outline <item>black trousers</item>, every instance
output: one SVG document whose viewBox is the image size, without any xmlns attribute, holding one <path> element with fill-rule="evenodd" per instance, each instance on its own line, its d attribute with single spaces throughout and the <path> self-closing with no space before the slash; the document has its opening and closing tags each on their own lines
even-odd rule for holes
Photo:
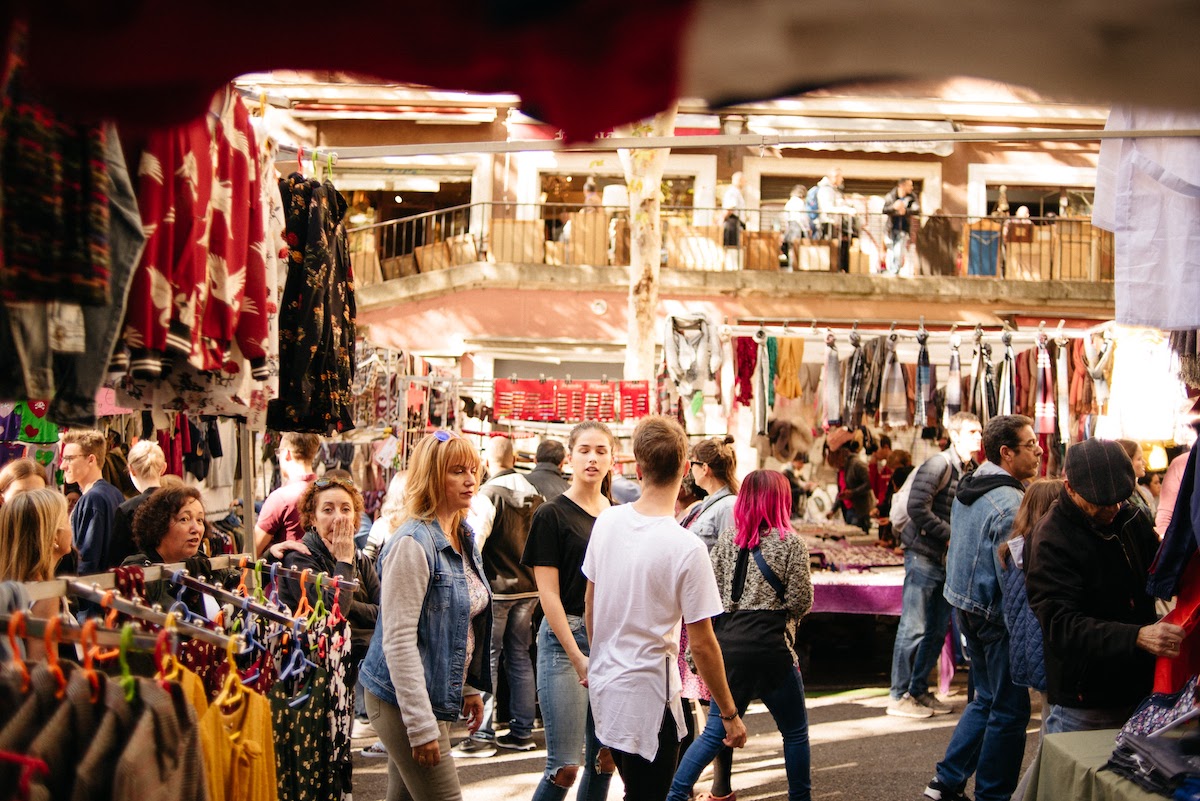
<svg viewBox="0 0 1200 801">
<path fill-rule="evenodd" d="M 679 742 L 675 719 L 667 706 L 660 726 L 658 751 L 652 762 L 638 755 L 609 748 L 625 788 L 625 801 L 663 801 L 667 796 L 677 765 L 679 750 Z"/>
</svg>

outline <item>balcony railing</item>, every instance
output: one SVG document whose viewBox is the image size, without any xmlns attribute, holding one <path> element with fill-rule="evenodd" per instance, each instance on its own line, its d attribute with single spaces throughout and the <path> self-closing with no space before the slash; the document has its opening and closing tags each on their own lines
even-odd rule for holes
<svg viewBox="0 0 1200 801">
<path fill-rule="evenodd" d="M 808 214 L 790 223 L 782 210 L 751 211 L 736 223 L 725 221 L 722 210 L 663 206 L 662 266 L 667 269 L 714 271 L 753 270 L 839 271 L 873 275 L 994 277 L 1026 281 L 1111 281 L 1113 277 L 1112 234 L 1092 226 L 1089 218 L 976 217 L 941 215 L 914 217 L 904 243 L 890 234 L 886 215 L 858 213 L 811 219 Z M 349 230 L 350 244 L 357 282 L 365 284 L 481 261 L 564 266 L 627 266 L 630 262 L 630 232 L 627 212 L 575 204 L 474 203 Z"/>
</svg>

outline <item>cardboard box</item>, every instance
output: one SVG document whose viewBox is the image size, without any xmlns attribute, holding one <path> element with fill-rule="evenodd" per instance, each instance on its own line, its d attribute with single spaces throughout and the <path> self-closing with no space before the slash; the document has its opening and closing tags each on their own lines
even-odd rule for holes
<svg viewBox="0 0 1200 801">
<path fill-rule="evenodd" d="M 523 263 L 543 263 L 545 259 L 545 224 L 540 220 L 527 220 L 501 219 L 492 218 L 490 251 L 496 262 Z"/>
<path fill-rule="evenodd" d="M 419 271 L 423 273 L 448 268 L 451 264 L 451 257 L 450 250 L 446 242 L 439 242 L 429 245 L 421 246 L 414 249 L 414 254 Z"/>
</svg>

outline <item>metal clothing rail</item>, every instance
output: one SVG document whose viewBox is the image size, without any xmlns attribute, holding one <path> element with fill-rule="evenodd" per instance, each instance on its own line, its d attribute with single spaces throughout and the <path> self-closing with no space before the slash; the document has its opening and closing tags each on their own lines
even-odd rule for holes
<svg viewBox="0 0 1200 801">
<path fill-rule="evenodd" d="M 665 149 L 678 150 L 744 146 L 764 149 L 783 145 L 930 142 L 969 142 L 1092 141 L 1111 139 L 1180 138 L 1200 137 L 1200 129 L 1115 130 L 1080 129 L 1056 129 L 1006 132 L 955 132 L 851 133 L 799 135 L 769 135 L 755 134 L 646 137 L 602 137 L 589 142 L 568 142 L 562 139 L 530 141 L 480 142 L 348 147 L 340 148 L 336 151 L 320 151 L 322 159 L 332 154 L 335 160 L 376 159 L 394 156 L 411 156 L 558 151 L 610 151 L 620 149 Z M 290 147 L 290 153 L 296 153 L 297 147 L 280 145 L 280 150 Z"/>
<path fill-rule="evenodd" d="M 32 617 L 25 612 L 22 616 L 25 631 L 23 639 L 43 638 L 53 618 Z M 95 629 L 95 644 L 105 647 L 121 647 L 122 632 L 120 629 L 110 629 L 98 626 Z M 83 644 L 83 627 L 61 622 L 55 637 L 61 642 Z M 154 635 L 141 634 L 134 632 L 132 645 L 139 650 L 152 651 L 156 647 L 157 639 Z M 15 615 L 11 614 L 0 614 L 0 629 L 6 630 Z"/>
<path fill-rule="evenodd" d="M 127 599 L 115 593 L 108 592 L 96 585 L 87 585 L 78 580 L 66 581 L 66 590 L 68 594 L 111 608 L 139 619 L 166 628 L 168 621 L 168 613 Z M 170 622 L 177 633 L 207 642 L 220 647 L 227 647 L 231 642 L 241 640 L 237 635 L 228 635 L 200 627 L 184 621 L 172 614 Z"/>
<path fill-rule="evenodd" d="M 187 574 L 185 569 L 178 574 L 178 580 L 172 575 L 172 581 L 200 592 L 244 610 L 249 613 L 289 626 L 296 625 L 305 626 L 305 618 L 294 618 L 288 615 L 216 586 L 207 583 Z"/>
<path fill-rule="evenodd" d="M 70 583 L 81 583 L 104 590 L 115 588 L 116 573 L 107 572 L 77 577 L 72 577 L 24 583 L 23 586 L 34 601 L 60 597 L 72 594 L 69 589 Z M 177 562 L 151 565 L 142 567 L 145 581 L 170 580 L 174 573 L 186 570 L 186 563 Z M 241 561 L 247 557 L 241 554 L 215 556 L 209 559 L 213 570 L 232 569 L 245 569 L 251 572 L 249 579 L 253 583 L 253 570 L 256 563 L 248 561 L 243 568 Z M 305 577 L 304 572 L 280 565 L 274 569 L 277 575 L 283 575 L 315 584 L 319 574 L 310 573 Z M 339 579 L 340 587 L 353 590 L 358 588 L 357 580 Z M 239 596 L 233 596 L 238 600 L 231 602 L 240 607 L 242 600 Z M 264 560 L 258 560 L 263 562 L 263 570 L 271 569 Z"/>
</svg>

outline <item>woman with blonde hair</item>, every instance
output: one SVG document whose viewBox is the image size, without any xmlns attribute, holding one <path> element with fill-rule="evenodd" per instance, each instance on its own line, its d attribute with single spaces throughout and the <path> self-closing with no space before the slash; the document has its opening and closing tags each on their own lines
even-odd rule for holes
<svg viewBox="0 0 1200 801">
<path fill-rule="evenodd" d="M 381 611 L 361 673 L 369 719 L 388 751 L 388 801 L 411 798 L 415 801 L 461 799 L 461 791 L 450 748 L 450 726 L 461 714 L 466 717 L 468 730 L 473 734 L 482 722 L 483 705 L 480 691 L 492 687 L 490 668 L 491 594 L 471 528 L 465 519 L 479 483 L 481 459 L 473 444 L 452 431 L 439 430 L 419 441 L 410 457 L 404 521 L 380 553 Z"/>
<path fill-rule="evenodd" d="M 44 468 L 31 458 L 19 458 L 5 465 L 0 471 L 0 503 L 6 503 L 18 494 L 23 492 L 46 487 L 47 482 Z"/>
<path fill-rule="evenodd" d="M 21 582 L 53 579 L 58 562 L 72 550 L 72 535 L 68 516 L 66 499 L 56 489 L 40 488 L 18 494 L 0 508 L 0 580 Z M 36 601 L 29 610 L 34 617 L 51 618 L 60 612 L 65 599 L 50 598 Z M 41 642 L 30 642 L 29 654 L 31 659 L 38 659 L 45 655 Z"/>
<path fill-rule="evenodd" d="M 137 511 L 157 489 L 164 486 L 166 459 L 163 450 L 155 441 L 141 440 L 132 446 L 127 457 L 128 470 L 131 481 L 140 493 L 118 505 L 113 521 L 112 538 L 109 548 L 110 559 L 119 564 L 138 551 L 133 534 L 133 520 Z"/>
</svg>

